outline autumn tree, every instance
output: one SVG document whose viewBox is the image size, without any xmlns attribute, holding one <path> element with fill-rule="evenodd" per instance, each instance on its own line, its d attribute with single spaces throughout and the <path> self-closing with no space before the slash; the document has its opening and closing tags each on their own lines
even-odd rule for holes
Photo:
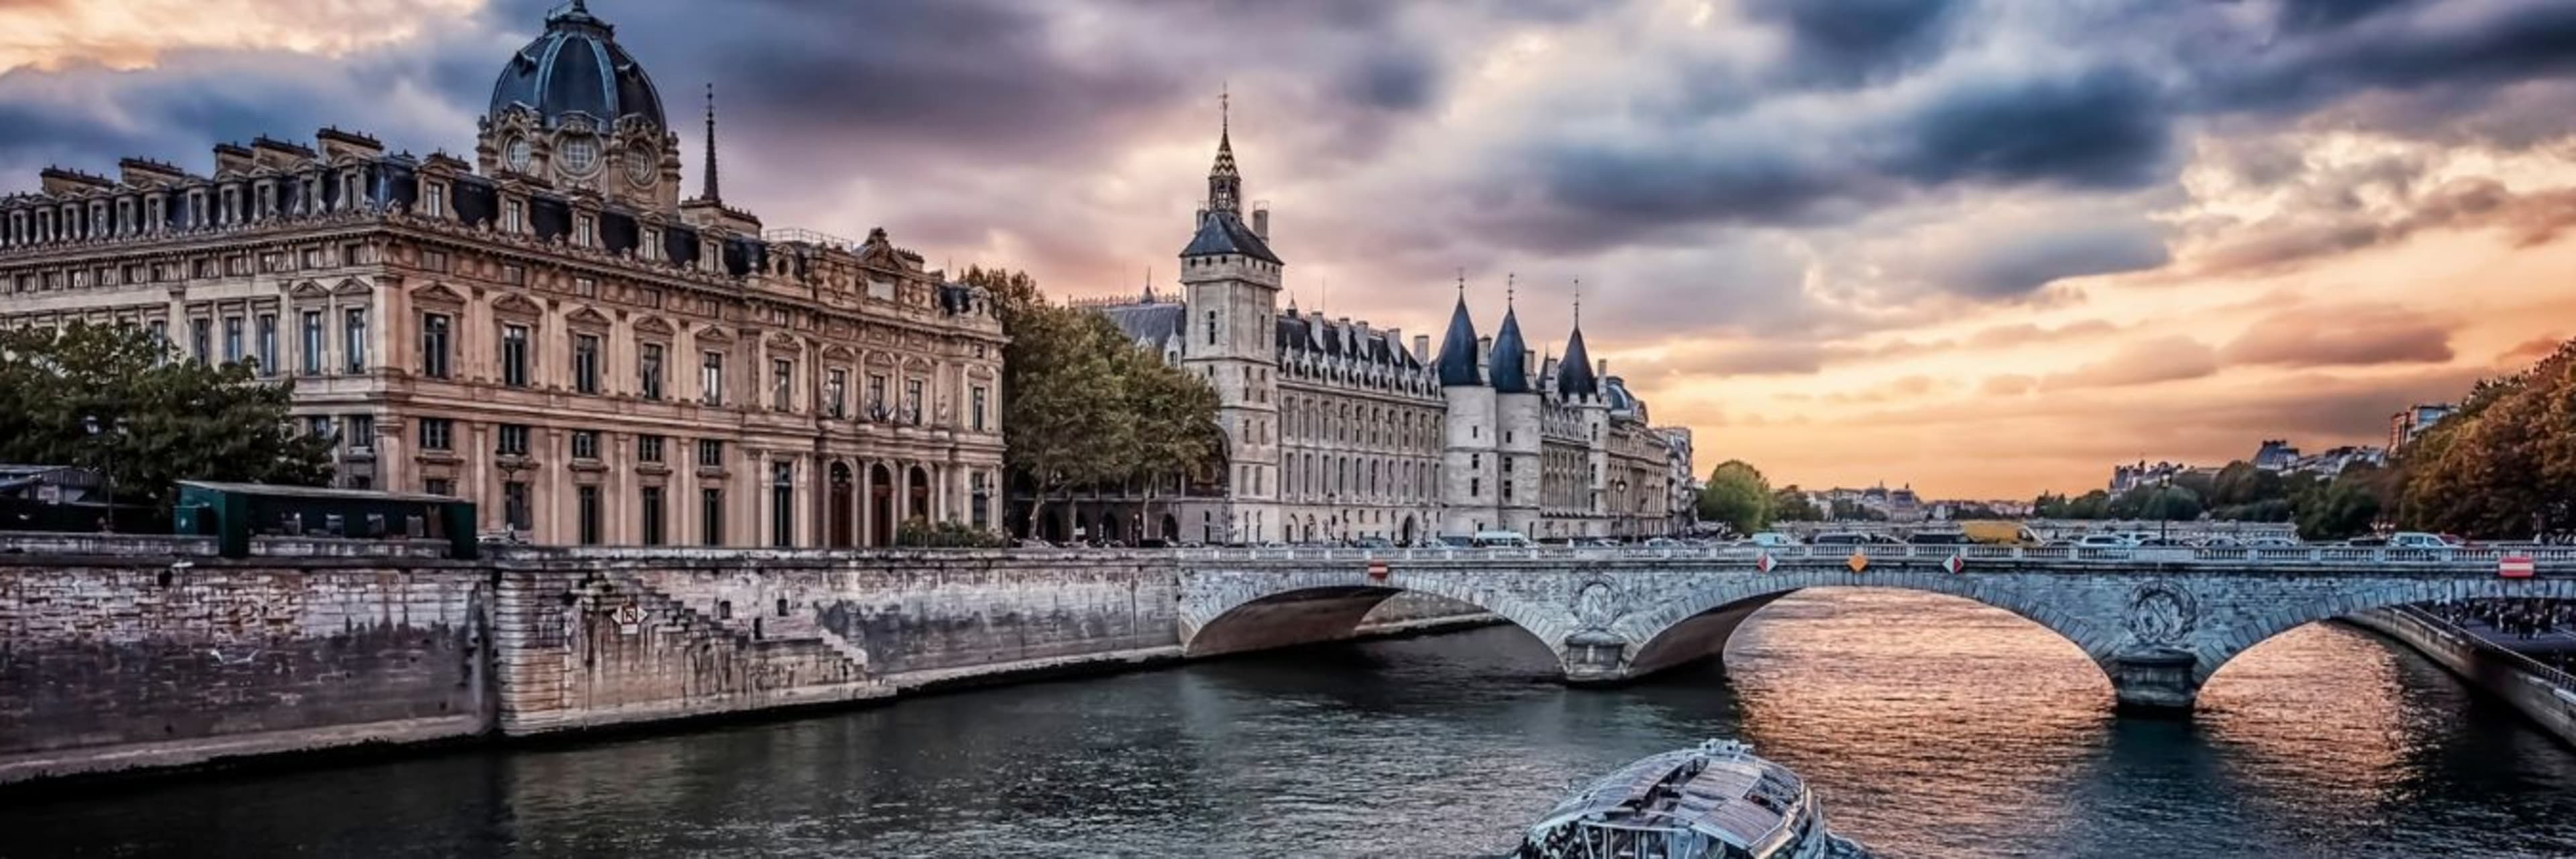
<svg viewBox="0 0 2576 859">
<path fill-rule="evenodd" d="M 321 486 L 332 478 L 330 441 L 294 432 L 289 416 L 292 383 L 264 383 L 247 361 L 215 365 L 178 359 L 164 342 L 141 331 L 75 322 L 59 329 L 39 327 L 0 331 L 0 462 L 79 465 L 106 473 L 121 502 L 167 508 L 181 479 Z"/>
<path fill-rule="evenodd" d="M 2477 383 L 2455 413 L 2429 429 L 2400 452 L 2393 491 L 2400 520 L 2416 528 L 2491 538 L 2515 538 L 2570 528 L 2576 521 L 2576 341 L 2571 341 L 2523 372 Z"/>
<path fill-rule="evenodd" d="M 1148 519 L 1159 519 L 1160 505 L 1168 503 L 1161 490 L 1167 477 L 1178 476 L 1185 488 L 1189 473 L 1212 461 L 1222 449 L 1223 435 L 1216 418 L 1219 402 L 1216 392 L 1206 379 L 1168 364 L 1159 353 L 1132 343 L 1118 351 L 1118 367 L 1126 397 L 1125 410 L 1134 422 L 1131 476 L 1145 487 Z"/>
</svg>

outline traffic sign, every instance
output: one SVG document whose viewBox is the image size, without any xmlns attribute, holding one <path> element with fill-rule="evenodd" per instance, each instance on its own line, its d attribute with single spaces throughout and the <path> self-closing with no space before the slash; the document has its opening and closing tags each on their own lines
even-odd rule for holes
<svg viewBox="0 0 2576 859">
<path fill-rule="evenodd" d="M 1860 573 L 1865 571 L 1870 564 L 1866 554 L 1856 549 L 1847 561 L 1847 565 L 1853 573 Z"/>
<path fill-rule="evenodd" d="M 2501 578 L 2532 578 L 2536 571 L 2536 561 L 2531 555 L 2505 555 L 2498 560 L 2498 573 Z"/>
<path fill-rule="evenodd" d="M 1369 562 L 1368 575 L 1373 581 L 1385 581 L 1388 577 L 1390 572 L 1388 562 L 1382 559 L 1373 559 Z"/>
<path fill-rule="evenodd" d="M 1758 572 L 1766 573 L 1770 572 L 1775 568 L 1776 564 L 1771 555 L 1767 552 L 1763 552 L 1758 556 L 1756 564 Z"/>
<path fill-rule="evenodd" d="M 1945 571 L 1954 574 L 1962 572 L 1964 567 L 1964 559 L 1962 554 L 1954 553 L 1943 562 L 1942 566 Z"/>
</svg>

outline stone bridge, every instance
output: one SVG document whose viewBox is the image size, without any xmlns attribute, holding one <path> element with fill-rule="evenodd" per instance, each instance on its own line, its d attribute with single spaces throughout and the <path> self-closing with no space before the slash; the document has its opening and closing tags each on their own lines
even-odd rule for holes
<svg viewBox="0 0 2576 859">
<path fill-rule="evenodd" d="M 2576 598 L 2576 548 L 2417 550 L 2339 547 L 2280 549 L 2116 549 L 1888 546 L 1855 551 L 1837 546 L 1782 549 L 1214 550 L 1180 552 L 1180 635 L 1185 654 L 1208 655 L 1341 637 L 1382 599 L 1410 590 L 1476 605 L 1532 634 L 1556 653 L 1570 683 L 1615 683 L 1721 653 L 1727 640 L 1750 613 L 1789 593 L 1816 587 L 1896 588 L 1953 595 L 2014 613 L 2067 639 L 2107 673 L 2123 710 L 2188 711 L 2203 683 L 2235 656 L 2285 630 L 2374 608 L 2439 600 L 2500 597 Z M 2531 559 L 2536 576 L 2510 579 L 2499 574 L 2508 557 Z"/>
</svg>

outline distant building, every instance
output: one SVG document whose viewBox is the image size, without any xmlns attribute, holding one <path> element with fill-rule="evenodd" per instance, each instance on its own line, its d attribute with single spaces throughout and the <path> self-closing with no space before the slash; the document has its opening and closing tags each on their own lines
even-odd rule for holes
<svg viewBox="0 0 2576 859">
<path fill-rule="evenodd" d="M 2300 452 L 2298 448 L 2281 439 L 2271 439 L 2262 441 L 2250 463 L 2258 468 L 2271 471 L 2283 471 L 2292 468 L 2300 458 Z"/>
<path fill-rule="evenodd" d="M 2330 478 L 2355 465 L 2381 466 L 2385 464 L 2388 451 L 2382 448 L 2365 446 L 2339 446 L 2314 455 L 2300 457 L 2287 471 L 2294 473 L 2307 473 Z"/>
<path fill-rule="evenodd" d="M 2168 461 L 2160 461 L 2150 464 L 2142 460 L 2136 464 L 2116 465 L 2107 491 L 2115 496 L 2143 486 L 2168 482 L 2185 474 L 2196 470 L 2194 466 Z"/>
<path fill-rule="evenodd" d="M 2455 413 L 2457 406 L 2447 403 L 2417 404 L 2393 414 L 2387 450 L 2391 452 L 2401 449 L 2431 427 Z"/>
</svg>

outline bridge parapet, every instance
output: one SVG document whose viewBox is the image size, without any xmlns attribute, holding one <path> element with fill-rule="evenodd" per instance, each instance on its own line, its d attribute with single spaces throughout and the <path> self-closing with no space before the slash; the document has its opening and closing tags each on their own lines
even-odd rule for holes
<svg viewBox="0 0 2576 859">
<path fill-rule="evenodd" d="M 2123 707 L 2188 711 L 2201 685 L 2238 653 L 2293 627 L 2380 607 L 2442 600 L 2520 596 L 2576 599 L 2576 548 L 2415 550 L 2360 547 L 2281 549 L 2131 549 L 1887 546 L 1865 547 L 1610 549 L 1253 549 L 1179 551 L 1184 648 L 1234 649 L 1247 639 L 1228 625 L 1269 623 L 1292 605 L 1299 623 L 1335 624 L 1398 590 L 1422 591 L 1478 605 L 1532 633 L 1559 657 L 1570 681 L 1618 682 L 1722 651 L 1727 638 L 1754 610 L 1783 595 L 1811 587 L 1885 587 L 1948 594 L 2012 612 L 2064 637 L 2106 672 Z M 2504 578 L 2499 563 L 2507 555 L 2530 557 L 2539 573 L 2531 578 Z"/>
</svg>

